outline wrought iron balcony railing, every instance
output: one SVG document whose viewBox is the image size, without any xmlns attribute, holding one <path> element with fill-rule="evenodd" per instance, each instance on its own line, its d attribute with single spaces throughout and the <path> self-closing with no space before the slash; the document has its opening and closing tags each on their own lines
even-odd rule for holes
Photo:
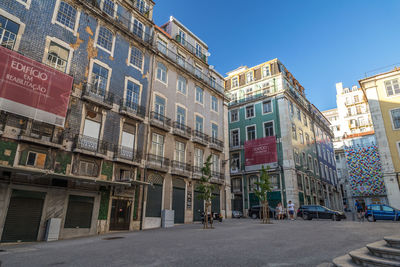
<svg viewBox="0 0 400 267">
<path fill-rule="evenodd" d="M 83 89 L 82 95 L 83 97 L 87 97 L 94 100 L 107 105 L 112 106 L 114 102 L 114 94 L 110 92 L 107 91 L 98 84 L 85 83 Z"/>
<path fill-rule="evenodd" d="M 93 152 L 99 153 L 104 155 L 107 153 L 108 149 L 108 143 L 105 141 L 95 138 L 83 135 L 77 135 L 75 138 L 75 149 L 78 149 Z"/>
<path fill-rule="evenodd" d="M 171 119 L 168 118 L 163 115 L 156 112 L 152 111 L 150 115 L 150 120 L 158 125 L 162 126 L 164 128 L 170 128 L 171 126 Z"/>
<path fill-rule="evenodd" d="M 130 102 L 125 99 L 121 99 L 120 104 L 120 111 L 123 111 L 127 113 L 128 114 L 134 115 L 139 117 L 144 118 L 146 113 L 146 108 L 143 106 L 138 105 L 134 103 Z"/>
<path fill-rule="evenodd" d="M 177 131 L 175 132 L 183 134 L 189 137 L 191 136 L 191 132 L 192 132 L 191 128 L 181 123 L 175 121 L 174 123 L 173 121 L 173 125 L 174 131 Z"/>
<path fill-rule="evenodd" d="M 205 63 L 207 63 L 207 56 L 204 54 L 198 49 L 189 42 L 181 37 L 178 33 L 175 37 L 175 40 L 180 43 L 188 49 L 191 53 L 195 55 L 199 58 Z"/>
<path fill-rule="evenodd" d="M 200 141 L 203 143 L 208 143 L 209 138 L 208 135 L 202 132 L 197 130 L 193 130 L 193 141 L 199 140 Z"/>
<path fill-rule="evenodd" d="M 119 158 L 131 161 L 140 161 L 141 159 L 141 154 L 133 149 L 133 148 L 123 146 L 119 146 L 115 148 L 114 154 L 114 158 Z"/>
<path fill-rule="evenodd" d="M 224 143 L 220 140 L 214 137 L 210 137 L 209 139 L 211 145 L 212 144 L 221 149 L 223 148 Z"/>
<path fill-rule="evenodd" d="M 156 165 L 162 168 L 165 167 L 169 167 L 170 163 L 170 160 L 167 158 L 162 157 L 154 154 L 148 154 L 148 162 Z"/>
<path fill-rule="evenodd" d="M 191 165 L 186 163 L 174 160 L 171 162 L 171 166 L 173 169 L 182 171 L 189 172 L 191 171 Z"/>
</svg>

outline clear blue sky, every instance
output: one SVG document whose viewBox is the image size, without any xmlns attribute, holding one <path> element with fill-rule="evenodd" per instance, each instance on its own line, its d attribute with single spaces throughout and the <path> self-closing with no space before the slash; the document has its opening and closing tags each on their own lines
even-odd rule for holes
<svg viewBox="0 0 400 267">
<path fill-rule="evenodd" d="M 400 0 L 288 0 L 284 1 L 256 0 L 252 1 L 222 0 L 155 0 L 154 20 L 157 25 L 162 25 L 172 15 L 208 44 L 211 55 L 209 62 L 223 75 L 241 65 L 253 66 L 274 58 L 279 58 L 288 69 L 305 88 L 308 99 L 322 111 L 336 106 L 336 96 L 335 83 L 342 81 L 346 88 L 358 84 L 358 80 L 364 77 L 366 72 L 400 62 Z"/>
</svg>

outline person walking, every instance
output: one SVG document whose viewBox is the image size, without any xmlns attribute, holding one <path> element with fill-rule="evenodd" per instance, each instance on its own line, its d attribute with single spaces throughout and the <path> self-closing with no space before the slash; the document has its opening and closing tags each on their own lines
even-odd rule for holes
<svg viewBox="0 0 400 267">
<path fill-rule="evenodd" d="M 357 217 L 360 223 L 362 222 L 360 221 L 364 221 L 364 210 L 362 206 L 357 199 L 355 202 L 355 206 L 357 213 Z"/>
<path fill-rule="evenodd" d="M 277 218 L 279 220 L 283 219 L 283 209 L 282 204 L 283 203 L 279 202 L 276 208 Z"/>
<path fill-rule="evenodd" d="M 295 208 L 294 210 L 294 205 L 291 200 L 290 202 L 289 200 L 288 205 L 289 215 L 291 220 L 294 220 L 294 214 Z"/>
</svg>

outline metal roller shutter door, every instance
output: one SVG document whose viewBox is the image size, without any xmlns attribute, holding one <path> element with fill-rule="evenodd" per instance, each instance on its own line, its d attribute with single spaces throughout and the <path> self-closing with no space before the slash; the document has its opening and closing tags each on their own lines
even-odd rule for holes
<svg viewBox="0 0 400 267">
<path fill-rule="evenodd" d="M 162 196 L 162 194 L 163 186 L 158 184 L 155 184 L 148 186 L 147 196 L 146 211 L 146 217 L 161 217 Z"/>
<path fill-rule="evenodd" d="M 174 211 L 175 212 L 174 223 L 184 223 L 185 203 L 185 189 L 174 187 L 173 188 L 173 197 L 172 208 Z"/>
<path fill-rule="evenodd" d="M 214 198 L 212 200 L 211 205 L 212 203 L 211 208 L 212 212 L 216 213 L 220 213 L 220 194 L 213 194 Z"/>
<path fill-rule="evenodd" d="M 197 191 L 194 191 L 194 195 L 193 200 L 194 204 L 193 209 L 193 220 L 196 221 L 201 221 L 201 214 L 199 213 L 205 211 L 204 210 L 204 201 L 198 197 L 201 193 Z M 200 209 L 200 212 L 199 211 Z"/>
</svg>

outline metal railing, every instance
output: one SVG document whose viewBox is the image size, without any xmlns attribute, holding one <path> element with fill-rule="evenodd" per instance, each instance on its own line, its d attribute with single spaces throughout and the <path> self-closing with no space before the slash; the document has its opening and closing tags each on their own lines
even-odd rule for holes
<svg viewBox="0 0 400 267">
<path fill-rule="evenodd" d="M 115 158 L 119 158 L 131 161 L 137 161 L 141 159 L 141 157 L 140 153 L 139 153 L 132 148 L 123 146 L 117 146 L 116 148 L 115 146 L 114 157 Z"/>
<path fill-rule="evenodd" d="M 224 174 L 220 172 L 212 171 L 211 170 L 211 174 L 212 178 L 220 180 L 222 180 L 223 182 L 224 178 Z"/>
<path fill-rule="evenodd" d="M 124 111 L 131 114 L 144 118 L 146 113 L 146 108 L 143 106 L 135 104 L 136 103 L 129 102 L 125 99 L 121 99 L 120 104 L 120 111 Z"/>
<path fill-rule="evenodd" d="M 202 132 L 197 130 L 194 130 L 192 131 L 193 137 L 200 139 L 203 142 L 208 143 L 208 139 L 209 139 L 208 135 Z"/>
<path fill-rule="evenodd" d="M 110 92 L 106 91 L 97 84 L 85 83 L 83 89 L 82 96 L 86 96 L 100 101 L 103 102 L 108 105 L 112 105 L 114 102 L 114 94 Z"/>
<path fill-rule="evenodd" d="M 165 55 L 174 62 L 182 67 L 193 75 L 195 76 L 211 87 L 222 93 L 224 93 L 224 87 L 219 84 L 214 81 L 216 80 L 211 79 L 211 76 L 202 72 L 201 72 L 197 69 L 192 64 L 185 60 L 183 58 L 173 51 L 169 49 L 164 46 L 161 46 L 157 44 L 156 46 L 158 50 L 159 51 L 163 54 Z"/>
<path fill-rule="evenodd" d="M 167 158 L 162 157 L 154 154 L 148 154 L 148 162 L 154 164 L 155 164 L 162 168 L 164 167 L 168 167 L 170 164 L 170 160 Z"/>
<path fill-rule="evenodd" d="M 108 150 L 108 143 L 102 140 L 95 138 L 83 135 L 77 135 L 75 138 L 75 148 L 92 152 L 96 152 L 102 154 L 106 154 Z"/>
<path fill-rule="evenodd" d="M 216 145 L 218 147 L 223 148 L 224 143 L 220 140 L 214 137 L 210 137 L 209 139 L 210 143 Z"/>
<path fill-rule="evenodd" d="M 194 46 L 189 42 L 187 40 L 180 38 L 182 37 L 178 34 L 175 36 L 175 40 L 187 48 L 191 53 L 195 55 L 199 58 L 205 63 L 207 63 L 207 56 L 200 51 Z"/>
<path fill-rule="evenodd" d="M 175 121 L 174 123 L 173 121 L 173 128 L 185 134 L 186 135 L 190 136 L 192 131 L 191 128 L 181 123 Z"/>
<path fill-rule="evenodd" d="M 123 172 L 118 174 L 116 177 L 115 181 L 122 182 L 129 182 L 130 180 L 134 180 L 134 172 L 130 171 L 125 171 Z M 125 174 L 129 173 L 128 174 L 128 175 Z"/>
<path fill-rule="evenodd" d="M 92 10 L 96 10 L 101 13 L 105 15 L 104 18 L 108 18 L 116 22 L 114 25 L 115 26 L 123 29 L 125 33 L 129 33 L 130 35 L 135 36 L 134 38 L 145 42 L 146 43 L 151 44 L 153 39 L 151 35 L 147 33 L 142 30 L 140 30 L 133 25 L 134 21 L 131 17 L 128 17 L 124 14 L 130 14 L 128 13 L 121 13 L 119 8 L 116 12 L 112 13 L 114 14 L 109 14 L 108 10 L 113 10 L 115 9 L 111 6 L 104 3 L 103 2 L 102 9 L 100 5 L 100 1 L 94 0 L 80 0 L 80 2 L 90 6 Z M 140 13 L 149 19 L 149 10 L 141 12 L 135 3 L 137 3 L 137 0 L 132 0 L 133 7 Z"/>
<path fill-rule="evenodd" d="M 192 169 L 193 173 L 200 174 L 201 176 L 202 172 L 202 167 L 196 166 L 192 166 Z"/>
<path fill-rule="evenodd" d="M 174 160 L 171 163 L 171 167 L 178 170 L 190 172 L 191 170 L 191 165 L 186 163 Z"/>
<path fill-rule="evenodd" d="M 250 95 L 245 96 L 238 99 L 233 99 L 231 98 L 231 94 L 229 93 L 225 94 L 227 95 L 226 97 L 230 100 L 228 104 L 230 106 L 241 103 L 244 103 L 249 101 L 253 101 L 258 99 L 263 98 L 272 94 L 276 92 L 272 90 L 274 88 L 271 86 L 259 90 L 255 91 Z"/>
<path fill-rule="evenodd" d="M 170 127 L 171 125 L 171 119 L 168 118 L 163 115 L 160 114 L 156 112 L 152 111 L 150 115 L 150 119 L 163 126 L 164 127 Z"/>
</svg>

